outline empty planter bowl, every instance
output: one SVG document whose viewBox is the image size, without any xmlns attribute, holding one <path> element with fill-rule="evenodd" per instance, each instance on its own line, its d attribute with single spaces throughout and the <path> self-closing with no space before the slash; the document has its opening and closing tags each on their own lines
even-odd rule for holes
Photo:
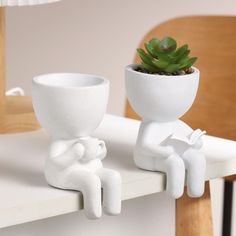
<svg viewBox="0 0 236 236">
<path fill-rule="evenodd" d="M 126 88 L 128 99 L 132 107 L 143 119 L 140 128 L 136 145 L 134 152 L 134 159 L 137 166 L 141 168 L 153 171 L 161 171 L 167 173 L 167 190 L 174 198 L 178 198 L 183 194 L 185 175 L 185 168 L 187 171 L 187 176 L 188 194 L 193 197 L 197 197 L 202 195 L 204 191 L 205 171 L 205 159 L 199 149 L 202 147 L 201 136 L 205 133 L 198 129 L 194 131 L 186 124 L 178 119 L 187 112 L 192 105 L 196 96 L 199 82 L 199 72 L 195 67 L 193 73 L 185 75 L 169 76 L 154 74 L 149 74 L 136 71 L 137 65 L 130 65 L 125 68 Z"/>
<path fill-rule="evenodd" d="M 101 159 L 105 158 L 107 151 L 104 141 L 98 139 L 90 136 L 100 123 L 106 111 L 109 93 L 109 81 L 105 78 L 94 75 L 76 74 L 48 74 L 33 78 L 33 89 L 32 93 L 33 99 L 33 106 L 37 117 L 42 126 L 51 135 L 51 142 L 49 155 L 46 161 L 45 170 L 45 176 L 49 184 L 58 188 L 82 191 L 84 198 L 84 206 L 86 213 L 89 218 L 98 218 L 102 215 L 101 206 L 101 188 L 103 188 L 103 204 L 105 212 L 112 215 L 120 214 L 121 204 L 121 181 L 119 173 L 113 170 L 103 168 Z"/>
</svg>

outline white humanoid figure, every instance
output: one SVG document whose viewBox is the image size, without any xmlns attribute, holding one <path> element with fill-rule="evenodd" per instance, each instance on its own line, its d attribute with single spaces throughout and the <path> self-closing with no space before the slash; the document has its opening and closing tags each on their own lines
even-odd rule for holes
<svg viewBox="0 0 236 236">
<path fill-rule="evenodd" d="M 148 170 L 165 172 L 167 175 L 167 183 L 166 190 L 175 198 L 182 196 L 184 188 L 185 176 L 185 168 L 187 171 L 187 184 L 189 196 L 196 197 L 200 196 L 204 193 L 205 173 L 206 163 L 205 158 L 199 149 L 202 147 L 202 142 L 200 137 L 195 140 L 192 144 L 189 139 L 195 134 L 198 133 L 203 134 L 200 132 L 194 132 L 190 127 L 180 120 L 166 122 L 144 121 L 142 123 L 140 128 L 136 146 L 134 152 L 134 159 L 137 166 Z M 185 141 L 184 137 L 189 140 L 189 142 Z"/>
<path fill-rule="evenodd" d="M 104 142 L 90 136 L 99 125 L 102 120 L 105 113 L 108 99 L 109 89 L 109 81 L 105 78 L 93 75 L 73 74 L 50 74 L 34 78 L 33 83 L 33 104 L 36 115 L 41 124 L 51 136 L 51 142 L 49 155 L 46 161 L 45 170 L 45 175 L 48 183 L 53 186 L 58 188 L 81 191 L 83 195 L 84 207 L 87 217 L 93 219 L 100 218 L 103 204 L 105 213 L 112 215 L 116 215 L 120 213 L 121 209 L 121 179 L 120 175 L 117 171 L 109 169 L 103 167 L 102 162 L 106 155 L 106 147 Z"/>
<path fill-rule="evenodd" d="M 192 105 L 196 96 L 199 82 L 199 72 L 195 67 L 193 73 L 182 76 L 168 76 L 142 73 L 135 71 L 135 65 L 126 66 L 126 88 L 129 101 L 134 110 L 142 117 L 142 121 L 137 140 L 136 146 L 134 152 L 134 160 L 137 166 L 143 169 L 154 171 L 158 171 L 165 172 L 167 176 L 167 190 L 174 198 L 178 198 L 183 194 L 185 181 L 185 169 L 187 174 L 187 178 L 188 195 L 192 197 L 199 197 L 204 193 L 205 180 L 206 160 L 200 150 L 202 146 L 201 136 L 205 133 L 198 129 L 194 131 L 186 124 L 178 119 L 187 112 Z"/>
<path fill-rule="evenodd" d="M 103 205 L 105 213 L 112 215 L 116 215 L 120 213 L 121 207 L 121 181 L 120 174 L 116 171 L 107 168 L 103 168 L 102 161 L 105 157 L 107 153 L 106 147 L 104 142 L 95 138 L 89 137 L 82 138 L 71 140 L 56 140 L 51 144 L 49 157 L 46 162 L 45 172 L 45 176 L 49 184 L 56 187 L 66 189 L 77 190 L 82 192 L 84 199 L 84 207 L 87 217 L 92 219 L 101 217 L 102 212 L 101 207 L 101 187 L 103 190 Z"/>
</svg>

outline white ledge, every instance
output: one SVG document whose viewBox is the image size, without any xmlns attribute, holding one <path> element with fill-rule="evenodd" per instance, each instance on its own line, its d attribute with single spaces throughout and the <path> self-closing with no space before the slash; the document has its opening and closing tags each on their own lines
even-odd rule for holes
<svg viewBox="0 0 236 236">
<path fill-rule="evenodd" d="M 33 221 L 77 211 L 82 208 L 82 199 L 80 193 L 73 191 L 65 191 L 53 188 L 47 185 L 43 175 L 44 161 L 47 155 L 47 148 L 49 143 L 49 139 L 46 133 L 42 130 L 39 131 L 20 134 L 0 135 L 0 194 L 1 198 L 0 205 L 0 228 Z M 164 191 L 165 185 L 165 175 L 161 173 L 141 170 L 134 165 L 132 157 L 132 150 L 135 143 L 140 122 L 116 116 L 106 115 L 102 123 L 94 134 L 107 142 L 108 150 L 108 156 L 104 162 L 105 166 L 118 170 L 122 176 L 122 199 L 126 200 L 150 194 Z M 204 152 L 207 158 L 207 179 L 211 179 L 231 175 L 236 173 L 236 142 L 209 136 L 204 136 Z"/>
</svg>

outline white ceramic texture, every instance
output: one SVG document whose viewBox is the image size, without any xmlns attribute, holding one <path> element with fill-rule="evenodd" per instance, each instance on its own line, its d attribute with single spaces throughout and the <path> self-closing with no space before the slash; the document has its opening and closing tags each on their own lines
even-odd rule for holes
<svg viewBox="0 0 236 236">
<path fill-rule="evenodd" d="M 0 6 L 21 6 L 38 5 L 43 4 L 57 2 L 62 0 L 0 0 Z"/>
<path fill-rule="evenodd" d="M 120 213 L 121 207 L 121 181 L 120 174 L 114 170 L 103 168 L 102 161 L 107 153 L 105 143 L 101 140 L 90 136 L 101 122 L 105 113 L 108 100 L 109 88 L 109 81 L 105 78 L 93 75 L 77 74 L 49 74 L 36 77 L 33 80 L 33 87 L 32 92 L 33 104 L 36 115 L 41 124 L 51 136 L 51 142 L 49 155 L 46 161 L 45 170 L 45 176 L 49 184 L 58 188 L 82 191 L 84 199 L 84 208 L 88 218 L 93 219 L 101 217 L 102 211 L 101 201 L 102 189 L 103 187 L 103 204 L 105 213 L 112 215 L 116 215 Z"/>
<path fill-rule="evenodd" d="M 33 104 L 36 115 L 41 124 L 54 139 L 68 139 L 88 136 L 100 123 L 106 110 L 109 92 L 109 81 L 104 78 L 91 75 L 75 74 L 47 74 L 49 75 L 38 76 L 33 79 Z"/>
<path fill-rule="evenodd" d="M 193 103 L 196 96 L 199 82 L 199 71 L 195 68 L 192 74 L 177 76 L 151 75 L 135 71 L 136 65 L 131 65 L 126 67 L 125 72 L 125 79 L 127 95 L 130 103 L 133 108 L 143 119 L 141 123 L 137 140 L 134 152 L 134 160 L 137 166 L 143 169 L 154 171 L 161 171 L 167 173 L 167 190 L 173 198 L 178 198 L 182 196 L 184 188 L 185 176 L 185 168 L 187 171 L 187 183 L 189 196 L 194 197 L 198 197 L 202 195 L 204 191 L 204 186 L 206 163 L 204 155 L 200 151 L 202 144 L 201 136 L 204 134 L 199 130 L 194 131 L 186 124 L 178 119 L 187 112 Z"/>
<path fill-rule="evenodd" d="M 134 65 L 126 67 L 126 89 L 129 101 L 137 113 L 142 117 L 146 119 L 158 121 L 170 121 L 175 120 L 180 117 L 184 115 L 192 105 L 196 96 L 199 82 L 199 72 L 195 67 L 195 72 L 191 74 L 182 76 L 174 76 L 156 75 L 141 73 L 133 70 Z"/>
<path fill-rule="evenodd" d="M 43 180 L 41 174 L 44 170 L 44 160 L 47 155 L 47 149 L 50 144 L 48 136 L 43 129 L 32 132 L 0 135 L 1 176 L 0 183 L 0 194 L 1 198 L 0 205 L 0 228 L 6 227 L 29 222 L 78 211 L 83 208 L 83 201 L 82 194 L 71 191 L 62 191 L 48 187 Z M 164 191 L 165 187 L 165 176 L 161 173 L 141 170 L 135 167 L 132 159 L 132 155 L 139 129 L 140 121 L 112 115 L 106 114 L 102 122 L 96 130 L 93 136 L 106 141 L 107 146 L 109 151 L 104 163 L 107 167 L 117 169 L 121 174 L 122 178 L 122 200 L 133 199 Z M 236 173 L 236 142 L 206 135 L 203 137 L 204 145 L 202 150 L 207 159 L 207 167 L 206 180 L 232 175 Z M 31 235 L 35 236 L 34 232 L 30 234 L 27 232 L 15 235 L 20 236 Z M 15 171 L 13 177 L 11 172 L 8 167 Z M 168 217 L 173 213 L 172 207 Z M 138 216 L 143 223 L 143 217 Z M 172 235 L 170 234 L 165 234 L 159 233 L 159 235 Z M 48 235 L 40 233 L 36 235 Z M 85 235 L 95 235 L 95 233 L 89 234 Z M 78 226 L 81 227 L 81 220 Z M 166 204 L 171 204 L 168 200 Z M 140 207 L 143 209 L 147 205 Z M 120 219 L 115 219 L 116 223 Z M 68 235 L 67 231 L 66 233 L 61 235 Z M 9 179 L 8 171 L 11 176 Z M 110 223 L 113 220 L 108 219 Z M 163 210 L 166 211 L 164 205 Z M 115 235 L 123 235 L 119 233 Z M 140 208 L 140 213 L 143 213 Z M 79 233 L 77 235 L 84 235 Z"/>
</svg>

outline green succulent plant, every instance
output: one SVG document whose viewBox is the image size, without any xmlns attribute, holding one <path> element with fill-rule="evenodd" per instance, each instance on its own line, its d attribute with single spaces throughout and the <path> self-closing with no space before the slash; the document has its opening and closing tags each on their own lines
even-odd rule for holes
<svg viewBox="0 0 236 236">
<path fill-rule="evenodd" d="M 166 35 L 161 41 L 156 38 L 151 39 L 149 42 L 145 43 L 145 47 L 146 51 L 140 48 L 136 49 L 141 59 L 141 67 L 139 68 L 142 72 L 154 74 L 175 75 L 179 75 L 192 73 L 194 71 L 191 67 L 196 61 L 198 57 L 189 57 L 190 51 L 187 44 L 177 48 L 177 44 L 176 40 Z"/>
</svg>

